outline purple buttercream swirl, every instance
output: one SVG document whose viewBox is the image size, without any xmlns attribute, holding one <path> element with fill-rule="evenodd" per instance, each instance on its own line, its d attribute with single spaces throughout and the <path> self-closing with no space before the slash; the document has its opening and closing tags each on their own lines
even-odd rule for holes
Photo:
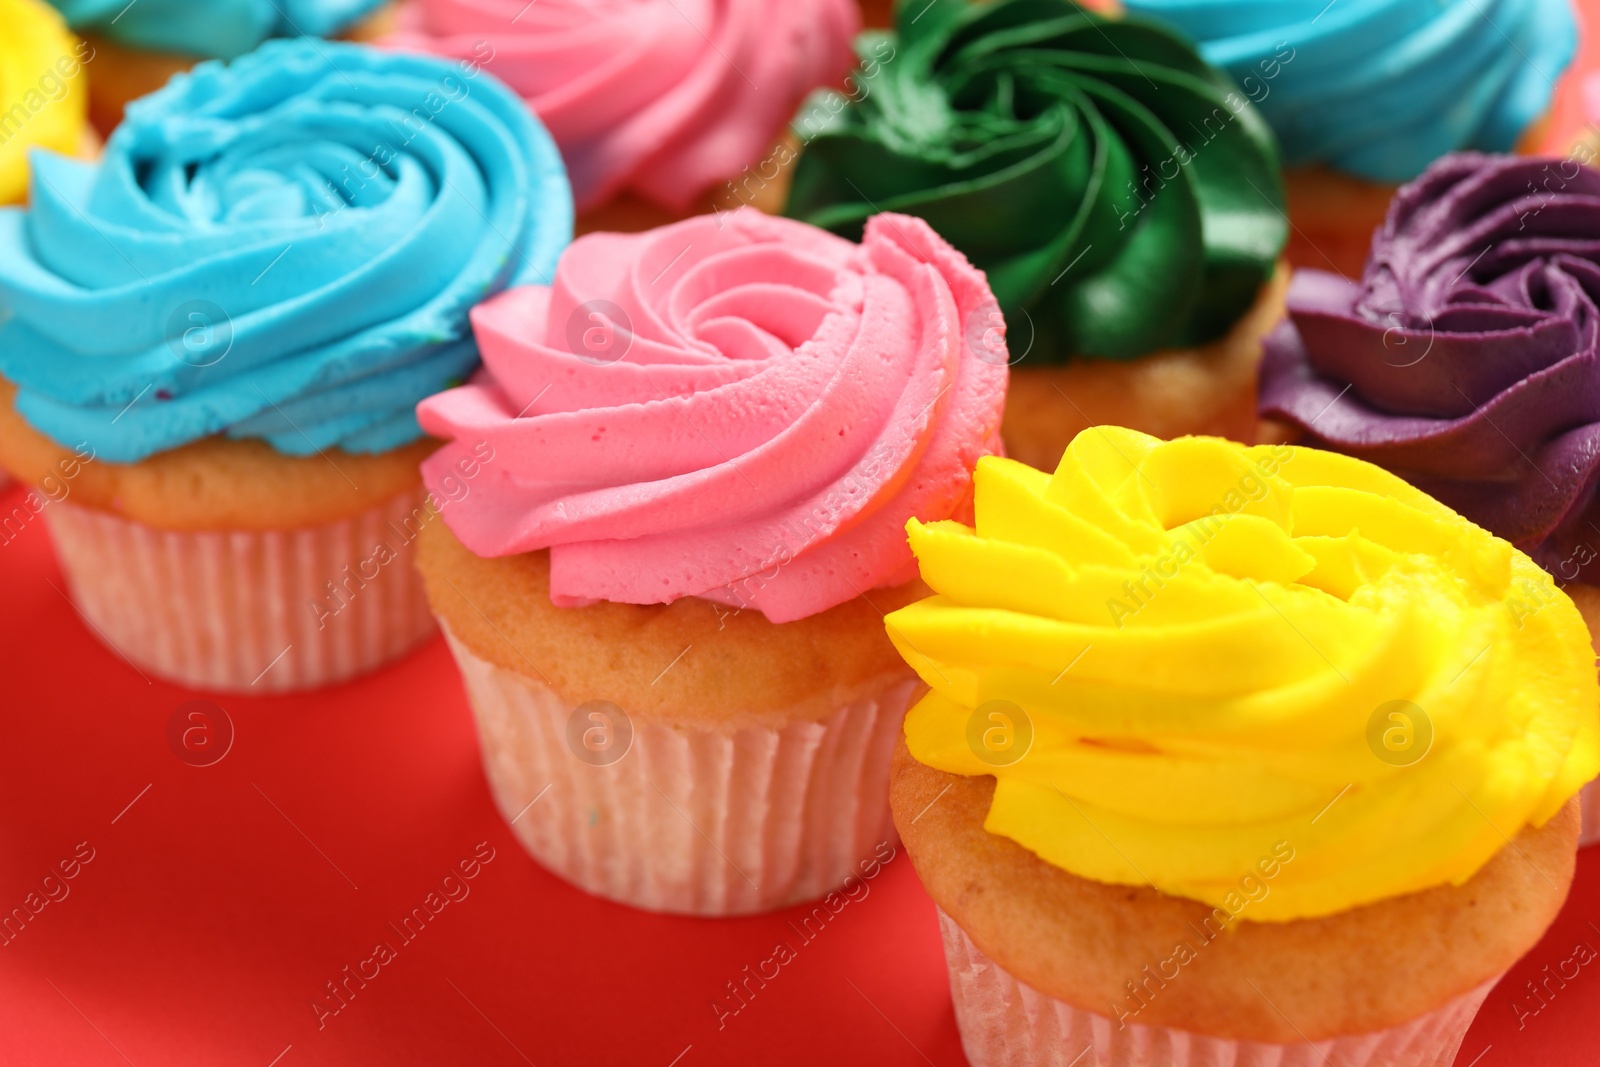
<svg viewBox="0 0 1600 1067">
<path fill-rule="evenodd" d="M 1391 470 L 1529 554 L 1560 578 L 1599 584 L 1600 533 L 1600 516 L 1594 509 L 1600 459 L 1600 173 L 1569 160 L 1460 154 L 1443 157 L 1395 196 L 1359 283 L 1321 271 L 1298 271 L 1288 292 L 1289 318 L 1268 338 L 1262 372 L 1260 412 L 1298 426 L 1315 444 L 1362 458 Z"/>
</svg>

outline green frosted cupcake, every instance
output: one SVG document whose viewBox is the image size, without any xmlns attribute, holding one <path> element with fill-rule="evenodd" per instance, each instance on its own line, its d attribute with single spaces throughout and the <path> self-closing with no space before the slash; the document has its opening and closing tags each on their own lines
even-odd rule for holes
<svg viewBox="0 0 1600 1067">
<path fill-rule="evenodd" d="M 895 31 L 869 31 L 857 40 L 863 65 L 850 94 L 813 97 L 794 124 L 802 145 L 786 213 L 847 236 L 857 236 L 867 216 L 889 210 L 922 216 L 989 275 L 1017 367 L 1006 429 L 1008 448 L 1036 466 L 1052 467 L 1069 440 L 1085 425 L 1112 421 L 1167 436 L 1204 432 L 1244 438 L 1253 432 L 1253 383 L 1261 336 L 1281 315 L 1281 288 L 1273 284 L 1288 228 L 1274 138 L 1245 93 L 1172 31 L 1143 20 L 1106 18 L 1064 0 L 1003 0 L 979 6 L 956 0 L 914 0 L 898 7 Z M 992 342 L 997 321 L 971 323 L 967 342 L 1001 352 Z"/>
</svg>

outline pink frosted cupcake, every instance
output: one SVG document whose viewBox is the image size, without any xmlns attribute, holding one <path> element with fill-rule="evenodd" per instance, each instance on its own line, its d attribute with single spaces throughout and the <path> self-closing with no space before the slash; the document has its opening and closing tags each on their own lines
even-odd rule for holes
<svg viewBox="0 0 1600 1067">
<path fill-rule="evenodd" d="M 712 205 L 711 192 L 751 173 L 765 189 L 795 153 L 774 143 L 808 91 L 840 82 L 855 63 L 850 43 L 861 22 L 855 0 L 723 0 L 717 3 L 681 4 L 667 0 L 417 0 L 402 11 L 400 31 L 384 43 L 479 63 L 519 92 L 556 138 L 567 164 L 580 214 L 580 229 L 641 229 Z M 782 199 L 774 183 L 769 190 L 774 205 Z"/>
<path fill-rule="evenodd" d="M 712 915 L 772 910 L 834 889 L 894 833 L 886 800 L 889 760 L 905 709 L 921 687 L 883 634 L 882 614 L 920 595 L 904 523 L 966 513 L 975 460 L 996 449 L 1006 381 L 1004 352 L 968 345 L 969 322 L 985 323 L 993 300 L 984 277 L 919 219 L 885 215 L 870 221 L 860 246 L 800 223 L 747 212 L 722 220 L 700 217 L 638 235 L 592 234 L 563 254 L 552 286 L 513 289 L 473 313 L 486 369 L 469 384 L 424 401 L 417 414 L 426 431 L 449 442 L 423 466 L 429 487 L 468 477 L 473 489 L 423 532 L 418 559 L 432 605 L 452 644 L 477 718 L 488 779 L 501 810 L 535 859 L 590 892 L 652 910 Z"/>
</svg>

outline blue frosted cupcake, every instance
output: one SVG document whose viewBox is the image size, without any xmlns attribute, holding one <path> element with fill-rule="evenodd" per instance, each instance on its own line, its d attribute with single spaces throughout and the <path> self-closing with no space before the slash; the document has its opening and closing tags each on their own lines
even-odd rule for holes
<svg viewBox="0 0 1600 1067">
<path fill-rule="evenodd" d="M 302 37 L 371 40 L 387 31 L 391 22 L 390 0 L 137 0 L 49 0 L 61 11 L 74 31 L 84 36 L 94 52 L 90 110 L 92 121 L 105 134 L 120 122 L 126 103 L 160 89 L 172 76 L 206 59 L 232 59 L 244 55 L 271 38 Z"/>
<path fill-rule="evenodd" d="M 1576 52 L 1577 32 L 1570 0 L 1506 0 L 1488 5 L 1469 0 L 1199 0 L 1125 0 L 1128 11 L 1163 19 L 1199 42 L 1204 58 L 1231 73 L 1276 133 L 1286 167 L 1291 217 L 1297 230 L 1289 245 L 1290 262 L 1359 276 L 1372 232 L 1380 225 L 1395 187 L 1418 176 L 1437 158 L 1457 150 L 1497 152 L 1536 148 L 1555 87 Z"/>
<path fill-rule="evenodd" d="M 329 42 L 272 42 L 230 64 L 207 63 L 132 106 L 97 165 L 42 154 L 36 161 L 31 208 L 0 210 L 0 464 L 24 480 L 65 488 L 45 511 L 79 610 L 103 640 L 144 671 L 216 689 L 289 689 L 319 685 L 374 668 L 432 632 L 431 618 L 406 559 L 411 541 L 450 499 L 424 499 L 416 464 L 431 450 L 413 415 L 416 402 L 470 375 L 479 361 L 466 316 L 474 305 L 509 286 L 547 279 L 572 230 L 572 197 L 555 144 L 513 93 L 477 67 Z M 477 463 L 444 493 L 469 493 Z"/>
</svg>

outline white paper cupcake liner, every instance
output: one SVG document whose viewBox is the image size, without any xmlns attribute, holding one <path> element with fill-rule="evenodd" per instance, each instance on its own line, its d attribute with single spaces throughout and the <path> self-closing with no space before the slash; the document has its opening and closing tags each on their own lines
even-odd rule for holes
<svg viewBox="0 0 1600 1067">
<path fill-rule="evenodd" d="M 1073 1007 L 1024 985 L 983 954 L 957 924 L 940 909 L 939 916 L 956 1015 L 965 1053 L 972 1067 L 1329 1067 L 1450 1067 L 1469 1027 L 1498 977 L 1405 1024 L 1380 1031 L 1306 1043 L 1282 1044 L 1224 1039 L 1172 1028 L 1128 1023 Z"/>
<path fill-rule="evenodd" d="M 71 503 L 52 503 L 44 511 L 76 608 L 100 641 L 144 672 L 194 688 L 255 693 L 305 690 L 349 679 L 396 659 L 436 629 L 411 555 L 422 498 L 420 487 L 344 521 L 283 531 L 168 531 Z"/>
<path fill-rule="evenodd" d="M 676 728 L 630 716 L 631 744 L 615 762 L 598 766 L 578 758 L 569 739 L 575 705 L 538 681 L 480 659 L 445 629 L 478 723 L 487 779 L 499 809 L 525 848 L 541 865 L 590 893 L 651 911 L 710 916 L 756 913 L 823 896 L 841 885 L 881 843 L 897 840 L 888 805 L 888 767 L 907 707 L 919 684 L 915 678 L 899 679 L 872 697 L 839 708 L 826 718 L 775 729 L 750 728 L 727 733 Z"/>
<path fill-rule="evenodd" d="M 1580 792 L 1581 827 L 1578 846 L 1583 847 L 1600 842 L 1600 779 L 1586 784 Z"/>
</svg>

